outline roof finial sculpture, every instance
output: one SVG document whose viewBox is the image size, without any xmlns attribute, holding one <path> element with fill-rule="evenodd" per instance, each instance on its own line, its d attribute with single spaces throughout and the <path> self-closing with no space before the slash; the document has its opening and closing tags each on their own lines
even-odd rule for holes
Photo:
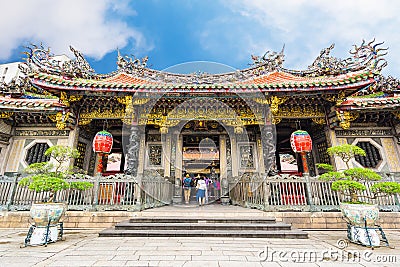
<svg viewBox="0 0 400 267">
<path fill-rule="evenodd" d="M 118 69 L 124 72 L 132 74 L 138 74 L 142 73 L 142 69 L 147 68 L 148 56 L 146 56 L 141 59 L 137 58 L 133 55 L 130 57 L 126 56 L 122 57 L 118 49 L 118 54 L 117 63 Z"/>
<path fill-rule="evenodd" d="M 74 53 L 75 59 L 73 60 L 61 61 L 55 59 L 55 55 L 50 52 L 50 48 L 45 49 L 42 43 L 38 46 L 33 43 L 26 47 L 29 51 L 23 53 L 27 55 L 26 62 L 26 66 L 21 68 L 24 72 L 26 74 L 30 72 L 40 71 L 52 74 L 63 75 L 68 77 L 83 78 L 90 78 L 94 76 L 94 71 L 86 60 L 81 52 L 77 50 L 70 46 L 70 50 Z"/>
<path fill-rule="evenodd" d="M 384 43 L 383 42 L 374 44 L 375 40 L 375 39 L 367 43 L 363 39 L 361 46 L 353 45 L 355 47 L 349 53 L 353 56 L 344 60 L 331 56 L 330 53 L 334 46 L 333 44 L 327 48 L 321 50 L 320 54 L 308 68 L 309 72 L 305 75 L 309 76 L 332 75 L 337 75 L 366 68 L 380 72 L 387 64 L 386 60 L 382 57 L 388 53 L 380 53 L 380 51 L 385 51 L 389 48 L 376 48 Z"/>
<path fill-rule="evenodd" d="M 265 67 L 267 71 L 272 71 L 277 70 L 281 68 L 283 64 L 285 55 L 284 56 L 284 51 L 285 45 L 283 45 L 282 51 L 278 53 L 274 51 L 273 52 L 267 51 L 262 57 L 253 55 L 251 55 L 251 57 L 253 61 L 252 66 L 261 66 Z"/>
</svg>

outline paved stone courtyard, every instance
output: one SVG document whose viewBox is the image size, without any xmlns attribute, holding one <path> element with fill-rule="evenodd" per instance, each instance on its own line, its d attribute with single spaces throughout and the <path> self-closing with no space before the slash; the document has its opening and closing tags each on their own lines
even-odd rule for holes
<svg viewBox="0 0 400 267">
<path fill-rule="evenodd" d="M 308 231 L 310 238 L 305 240 L 281 239 L 222 238 L 179 238 L 175 237 L 161 238 L 142 237 L 102 238 L 98 237 L 99 230 L 66 229 L 63 241 L 43 246 L 21 248 L 27 229 L 0 229 L 0 267 L 23 266 L 222 266 L 239 267 L 252 266 L 290 266 L 294 264 L 298 266 L 387 266 L 400 266 L 400 231 L 386 231 L 390 243 L 397 248 L 393 249 L 385 247 L 370 249 L 352 244 L 343 250 L 338 248 L 337 241 L 345 238 L 345 231 Z M 346 257 L 346 252 L 350 251 L 354 254 L 360 254 L 361 258 Z"/>
</svg>

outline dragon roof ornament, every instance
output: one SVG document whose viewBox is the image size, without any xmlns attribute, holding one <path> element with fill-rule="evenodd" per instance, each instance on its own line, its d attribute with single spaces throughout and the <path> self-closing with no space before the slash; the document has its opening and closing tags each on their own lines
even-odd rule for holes
<svg viewBox="0 0 400 267">
<path fill-rule="evenodd" d="M 277 70 L 281 69 L 283 64 L 285 55 L 284 56 L 284 52 L 285 44 L 282 49 L 279 53 L 272 51 L 274 52 L 267 51 L 262 57 L 253 55 L 251 55 L 251 57 L 253 61 L 254 62 L 249 65 L 252 66 L 262 66 L 271 72 Z"/>
<path fill-rule="evenodd" d="M 344 60 L 331 56 L 330 53 L 335 45 L 333 44 L 327 48 L 321 50 L 320 54 L 308 68 L 308 72 L 304 72 L 305 76 L 337 75 L 347 73 L 351 71 L 355 71 L 366 68 L 380 72 L 387 64 L 386 60 L 383 58 L 387 53 L 388 48 L 376 48 L 384 43 L 383 42 L 374 44 L 375 40 L 374 38 L 373 40 L 367 43 L 363 39 L 361 46 L 353 45 L 353 49 L 349 52 L 352 56 Z"/>
<path fill-rule="evenodd" d="M 44 48 L 43 44 L 38 45 L 32 44 L 26 47 L 29 51 L 23 53 L 27 56 L 25 65 L 21 65 L 21 70 L 26 74 L 39 71 L 42 72 L 76 78 L 86 78 L 86 79 L 95 77 L 95 72 L 86 60 L 81 52 L 77 50 L 70 46 L 70 49 L 73 53 L 76 59 L 63 61 L 57 59 L 54 54 L 51 53 L 50 48 Z"/>
<path fill-rule="evenodd" d="M 391 76 L 385 77 L 383 75 L 379 75 L 376 80 L 377 80 L 376 83 L 375 88 L 379 88 L 379 91 L 390 94 L 395 93 L 399 93 L 400 91 L 400 80 L 395 78 Z"/>
</svg>

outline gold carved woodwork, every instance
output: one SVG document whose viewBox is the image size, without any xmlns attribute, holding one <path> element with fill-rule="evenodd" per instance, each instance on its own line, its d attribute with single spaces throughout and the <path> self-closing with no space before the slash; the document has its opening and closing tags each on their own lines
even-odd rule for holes
<svg viewBox="0 0 400 267">
<path fill-rule="evenodd" d="M 66 112 L 66 113 L 60 111 L 56 114 L 52 114 L 48 115 L 48 117 L 51 121 L 56 122 L 56 128 L 60 130 L 64 130 L 66 128 L 66 124 L 68 120 L 71 113 L 70 112 Z"/>
<path fill-rule="evenodd" d="M 134 110 L 133 106 L 135 102 L 138 99 L 132 99 L 134 98 L 130 95 L 127 95 L 123 97 L 116 97 L 117 101 L 125 106 L 125 111 L 124 118 L 121 118 L 121 120 L 124 124 L 128 124 L 129 125 L 133 123 L 134 119 Z"/>
<path fill-rule="evenodd" d="M 345 98 L 345 93 L 346 92 L 342 91 L 338 94 L 336 101 L 336 106 L 342 105 L 340 104 L 343 102 Z"/>
<path fill-rule="evenodd" d="M 262 98 L 254 98 L 253 100 L 258 103 L 261 104 L 266 104 L 270 105 L 270 107 L 272 114 L 276 115 L 278 113 L 279 109 L 279 105 L 280 105 L 286 102 L 289 98 L 290 97 L 285 96 L 283 97 L 274 96 L 267 98 L 264 99 Z"/>
<path fill-rule="evenodd" d="M 92 120 L 93 119 L 81 119 L 80 117 L 78 124 L 78 125 L 82 125 L 80 126 L 84 125 L 88 125 Z"/>
<path fill-rule="evenodd" d="M 341 128 L 346 129 L 350 128 L 350 122 L 355 120 L 358 118 L 359 114 L 360 113 L 354 113 L 347 111 L 338 111 L 337 109 L 336 113 L 337 117 L 339 120 L 339 124 Z"/>
<path fill-rule="evenodd" d="M 277 113 L 275 115 L 274 113 L 275 117 L 288 118 L 316 118 L 321 117 L 325 118 L 325 113 L 321 107 L 317 106 L 299 106 L 295 105 L 297 106 L 287 106 L 281 107 Z"/>
<path fill-rule="evenodd" d="M 400 118 L 400 111 L 394 111 L 392 112 L 399 120 Z"/>
<path fill-rule="evenodd" d="M 264 122 L 261 111 L 255 110 L 255 112 L 249 108 L 243 108 L 237 111 L 229 107 L 225 106 L 215 107 L 216 106 L 208 107 L 198 107 L 191 106 L 187 107 L 178 107 L 170 112 L 169 112 L 167 116 L 163 115 L 164 109 L 143 110 L 139 118 L 139 124 L 144 125 L 149 124 L 156 125 L 160 127 L 174 127 L 182 121 L 199 120 L 216 120 L 221 122 L 228 126 L 234 127 L 238 126 L 242 127 L 248 125 L 256 125 L 263 124 Z"/>
<path fill-rule="evenodd" d="M 150 101 L 150 98 L 136 98 L 134 99 L 132 104 L 135 105 L 141 105 L 145 104 Z"/>
<path fill-rule="evenodd" d="M 92 119 L 124 119 L 125 117 L 125 113 L 124 109 L 108 110 L 101 110 L 99 107 L 98 109 L 93 111 L 87 112 L 81 112 L 79 118 L 79 120 L 78 124 L 81 125 L 86 125 L 90 123 Z"/>
<path fill-rule="evenodd" d="M 120 103 L 126 106 L 127 105 L 131 105 L 132 103 L 132 96 L 130 95 L 125 95 L 127 96 L 120 97 L 116 97 L 116 100 Z"/>
<path fill-rule="evenodd" d="M 272 119 L 272 123 L 275 124 L 279 124 L 281 122 L 282 118 L 278 118 L 274 117 Z"/>
<path fill-rule="evenodd" d="M 326 121 L 324 117 L 319 117 L 315 118 L 312 118 L 312 121 L 317 124 L 322 125 L 326 123 Z"/>
<path fill-rule="evenodd" d="M 237 134 L 242 134 L 244 130 L 243 127 L 237 126 L 235 127 L 234 128 L 234 133 Z"/>
<path fill-rule="evenodd" d="M 271 113 L 275 115 L 278 113 L 279 109 L 279 105 L 282 104 L 287 101 L 288 97 L 282 97 L 272 96 L 271 99 L 270 110 L 271 108 Z"/>
<path fill-rule="evenodd" d="M 81 95 L 69 95 L 65 92 L 61 92 L 60 96 L 59 100 L 60 98 L 61 104 L 62 102 L 65 106 L 69 107 L 71 102 L 75 102 L 81 100 L 83 96 Z"/>
<path fill-rule="evenodd" d="M 0 112 L 0 118 L 3 119 L 7 119 L 11 117 L 14 113 L 15 112 Z"/>
</svg>

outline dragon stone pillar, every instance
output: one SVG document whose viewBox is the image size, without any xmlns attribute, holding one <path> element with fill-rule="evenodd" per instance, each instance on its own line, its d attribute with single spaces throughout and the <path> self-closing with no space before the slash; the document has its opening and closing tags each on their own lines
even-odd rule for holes
<svg viewBox="0 0 400 267">
<path fill-rule="evenodd" d="M 130 129 L 129 143 L 128 147 L 127 160 L 127 168 L 126 172 L 128 175 L 137 176 L 138 169 L 139 157 L 140 138 L 139 127 L 136 125 L 132 125 Z"/>
</svg>

